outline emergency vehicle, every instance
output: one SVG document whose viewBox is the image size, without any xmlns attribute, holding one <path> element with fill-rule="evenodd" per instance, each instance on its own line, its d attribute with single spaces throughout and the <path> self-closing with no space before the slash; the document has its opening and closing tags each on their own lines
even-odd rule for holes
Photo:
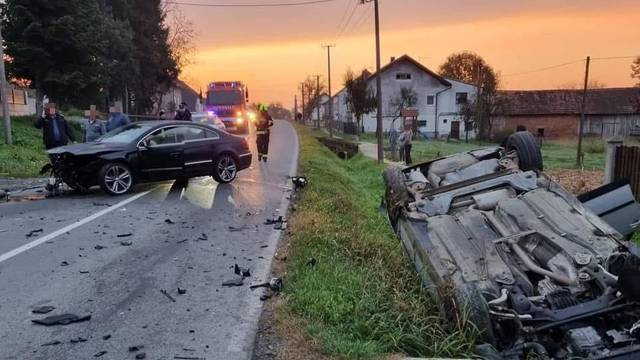
<svg viewBox="0 0 640 360">
<path fill-rule="evenodd" d="M 250 115 L 247 108 L 248 96 L 248 92 L 247 88 L 242 82 L 236 81 L 227 81 L 225 82 L 213 82 L 209 84 L 205 103 L 205 107 L 208 115 L 218 117 L 224 124 L 228 132 L 234 132 L 246 134 L 249 130 Z"/>
</svg>

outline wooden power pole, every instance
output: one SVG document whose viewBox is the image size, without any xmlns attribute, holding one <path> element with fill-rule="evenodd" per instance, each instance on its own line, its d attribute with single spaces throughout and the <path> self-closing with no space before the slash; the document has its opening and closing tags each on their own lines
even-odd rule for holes
<svg viewBox="0 0 640 360">
<path fill-rule="evenodd" d="M 578 167 L 582 167 L 583 163 L 582 144 L 583 137 L 584 133 L 584 126 L 586 115 L 587 96 L 589 76 L 590 66 L 590 56 L 587 56 L 586 60 L 585 75 L 583 92 L 582 96 L 581 113 L 579 127 L 579 133 L 576 163 Z"/>
<path fill-rule="evenodd" d="M 331 48 L 335 47 L 335 44 L 330 44 L 328 45 L 322 45 L 327 49 L 328 69 L 328 87 L 329 105 L 328 110 L 329 114 L 328 115 L 329 137 L 332 138 L 333 136 L 333 107 L 331 83 Z"/>
<path fill-rule="evenodd" d="M 362 4 L 372 2 L 374 3 L 375 29 L 376 49 L 376 70 L 377 110 L 377 124 L 376 129 L 378 153 L 378 163 L 382 164 L 384 160 L 383 116 L 382 111 L 382 90 L 381 67 L 381 56 L 380 33 L 379 0 L 360 0 Z"/>
<path fill-rule="evenodd" d="M 320 75 L 316 75 L 317 84 L 316 89 L 316 106 L 317 126 L 315 127 L 319 127 L 320 121 Z"/>
<path fill-rule="evenodd" d="M 2 36 L 2 31 L 0 26 L 0 98 L 1 96 L 4 123 L 5 143 L 8 145 L 12 145 L 12 132 L 11 121 L 9 111 L 8 99 L 7 94 L 7 84 L 5 68 L 4 59 L 4 44 Z"/>
<path fill-rule="evenodd" d="M 302 84 L 301 82 L 302 100 L 302 104 L 301 102 L 302 110 L 302 121 L 306 126 L 305 111 L 305 86 L 304 81 Z"/>
</svg>

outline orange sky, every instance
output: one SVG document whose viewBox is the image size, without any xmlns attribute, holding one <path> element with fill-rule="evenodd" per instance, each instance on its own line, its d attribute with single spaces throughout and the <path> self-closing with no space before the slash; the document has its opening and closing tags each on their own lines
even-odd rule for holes
<svg viewBox="0 0 640 360">
<path fill-rule="evenodd" d="M 450 53 L 465 50 L 473 51 L 481 55 L 501 74 L 502 89 L 537 89 L 579 85 L 582 81 L 584 66 L 582 62 L 551 70 L 519 75 L 515 74 L 581 59 L 589 55 L 593 57 L 640 55 L 640 1 L 614 0 L 458 0 L 453 5 L 434 0 L 380 0 L 381 8 L 383 64 L 391 57 L 407 53 L 435 71 Z M 214 80 L 242 80 L 250 86 L 252 101 L 279 101 L 291 107 L 297 83 L 310 74 L 326 75 L 326 53 L 321 47 L 321 43 L 334 43 L 338 46 L 333 49 L 333 91 L 341 89 L 343 75 L 347 69 L 373 68 L 375 63 L 372 10 L 370 5 L 357 5 L 358 0 L 337 0 L 332 3 L 305 7 L 247 9 L 243 8 L 197 8 L 184 6 L 183 11 L 193 22 L 197 32 L 197 52 L 193 63 L 184 70 L 183 78 L 196 89 Z M 634 81 L 629 77 L 631 59 L 592 61 L 592 78 L 609 86 L 632 86 Z M 354 8 L 353 17 L 341 35 L 338 30 Z M 226 3 L 250 2 L 268 3 L 276 0 L 226 0 Z M 225 0 L 201 0 L 200 2 L 221 3 Z"/>
</svg>

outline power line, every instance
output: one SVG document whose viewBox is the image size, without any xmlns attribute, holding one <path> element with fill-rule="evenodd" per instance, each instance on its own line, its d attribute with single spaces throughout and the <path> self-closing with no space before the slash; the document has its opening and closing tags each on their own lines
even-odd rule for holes
<svg viewBox="0 0 640 360">
<path fill-rule="evenodd" d="M 361 25 L 363 19 L 366 17 L 367 13 L 366 8 L 360 15 L 360 17 L 352 23 L 354 25 L 350 28 L 352 29 L 348 31 L 347 32 L 348 26 L 345 28 L 343 34 L 351 33 L 360 25 Z"/>
<path fill-rule="evenodd" d="M 342 16 L 336 28 L 339 31 L 335 34 L 338 34 L 344 24 L 344 22 L 349 12 L 352 5 L 355 7 L 358 4 L 350 0 L 346 0 L 346 6 L 343 11 Z"/>
<path fill-rule="evenodd" d="M 336 0 L 310 0 L 306 1 L 297 2 L 289 3 L 270 3 L 266 4 L 252 3 L 226 4 L 214 3 L 197 3 L 177 1 L 168 1 L 167 4 L 173 4 L 185 6 L 204 7 L 280 7 L 297 6 L 301 6 L 319 4 L 328 3 L 338 1 Z"/>
<path fill-rule="evenodd" d="M 516 76 L 534 73 L 540 72 L 548 70 L 566 66 L 585 61 L 584 59 L 578 59 L 580 60 L 576 60 L 560 64 L 550 66 L 542 68 L 527 71 L 516 73 L 502 75 L 506 77 L 511 76 Z"/>
<path fill-rule="evenodd" d="M 374 13 L 374 11 L 373 10 L 368 13 L 368 16 L 364 17 L 364 15 L 361 19 L 361 21 L 357 22 L 355 26 L 352 28 L 352 32 L 356 32 L 361 29 L 363 25 L 367 23 L 367 21 L 371 19 L 373 17 Z"/>
<path fill-rule="evenodd" d="M 347 21 L 345 22 L 343 27 L 342 27 L 338 33 L 337 37 L 339 37 L 342 35 L 349 25 L 349 24 L 353 17 L 358 7 L 357 3 L 354 4 L 356 5 L 352 8 L 351 12 L 348 17 Z"/>
<path fill-rule="evenodd" d="M 628 59 L 640 57 L 640 55 L 635 55 L 631 56 L 617 56 L 607 57 L 591 58 L 591 60 L 605 60 L 624 59 Z"/>
</svg>

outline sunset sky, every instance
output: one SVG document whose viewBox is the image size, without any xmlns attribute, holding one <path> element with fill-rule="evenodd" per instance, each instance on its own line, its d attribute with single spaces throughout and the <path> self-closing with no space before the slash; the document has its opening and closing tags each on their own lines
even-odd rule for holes
<svg viewBox="0 0 640 360">
<path fill-rule="evenodd" d="M 501 88 L 506 89 L 538 89 L 577 86 L 583 81 L 584 61 L 546 71 L 526 72 L 582 59 L 589 55 L 593 57 L 611 57 L 640 55 L 640 0 L 465 0 L 452 1 L 432 0 L 380 0 L 381 12 L 383 65 L 393 56 L 410 55 L 435 71 L 450 53 L 466 50 L 476 52 L 501 73 Z M 345 71 L 349 68 L 356 70 L 375 67 L 375 46 L 373 34 L 373 4 L 360 5 L 358 0 L 337 0 L 330 3 L 298 7 L 264 8 L 206 8 L 181 5 L 182 10 L 193 23 L 197 32 L 196 42 L 197 52 L 193 63 L 186 68 L 182 77 L 197 90 L 213 80 L 240 80 L 249 84 L 253 101 L 279 101 L 291 107 L 298 82 L 313 74 L 327 75 L 326 52 L 320 45 L 328 43 L 337 45 L 333 50 L 333 92 L 341 88 Z M 611 87 L 634 85 L 629 73 L 632 59 L 592 61 L 592 79 Z M 190 0 L 190 2 L 219 4 L 293 2 L 297 0 Z M 353 10 L 353 15 L 345 29 L 344 24 Z"/>
</svg>

